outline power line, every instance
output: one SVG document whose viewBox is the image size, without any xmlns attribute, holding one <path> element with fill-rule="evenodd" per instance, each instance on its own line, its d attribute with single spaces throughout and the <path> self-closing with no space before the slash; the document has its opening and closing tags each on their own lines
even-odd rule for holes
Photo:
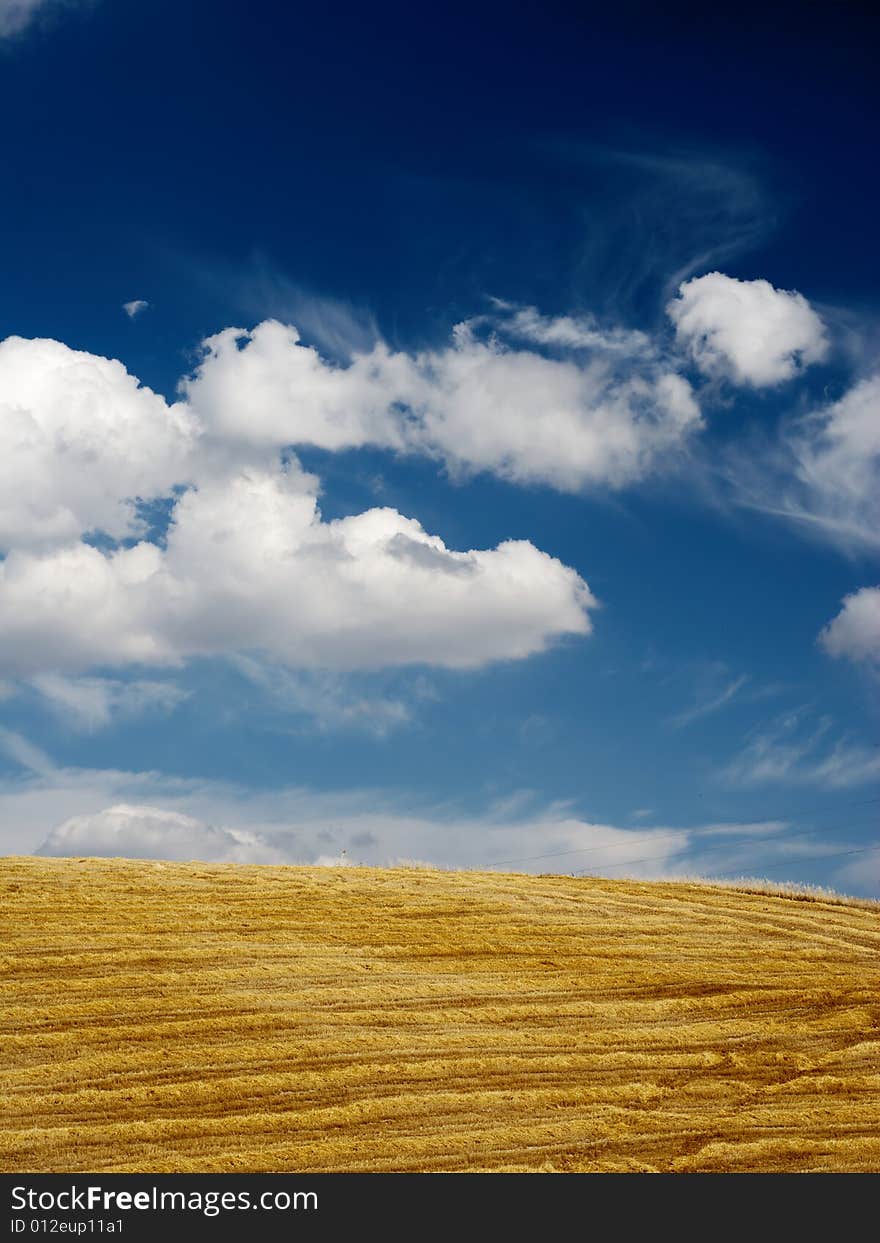
<svg viewBox="0 0 880 1243">
<path fill-rule="evenodd" d="M 837 858 L 852 855 L 860 854 L 880 849 L 880 845 L 876 843 L 870 846 L 839 852 L 827 853 L 820 855 L 810 855 L 795 857 L 794 861 L 797 862 L 799 858 L 801 861 L 810 860 L 820 861 L 829 858 Z M 791 860 L 787 860 L 761 867 L 761 871 L 770 871 L 787 866 Z"/>
<path fill-rule="evenodd" d="M 522 862 L 538 861 L 550 858 L 555 858 L 585 853 L 592 853 L 598 850 L 613 849 L 616 845 L 626 847 L 623 843 L 611 843 L 604 845 L 595 845 L 590 847 L 580 848 L 559 852 L 553 852 L 536 856 L 522 857 L 514 859 L 492 860 L 492 866 L 502 866 Z M 690 832 L 686 828 L 660 835 L 667 837 L 678 837 L 683 833 Z M 624 832 L 637 832 L 637 830 L 620 830 Z"/>
</svg>

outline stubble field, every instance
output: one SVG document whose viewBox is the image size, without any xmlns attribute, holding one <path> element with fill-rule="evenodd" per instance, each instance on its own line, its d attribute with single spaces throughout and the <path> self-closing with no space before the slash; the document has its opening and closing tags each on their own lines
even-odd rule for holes
<svg viewBox="0 0 880 1243">
<path fill-rule="evenodd" d="M 686 884 L 418 870 L 283 868 L 106 860 L 0 859 L 2 1010 L 0 1045 L 0 1169 L 18 1172 L 57 1171 L 619 1170 L 707 1171 L 880 1170 L 880 909 Z"/>
</svg>

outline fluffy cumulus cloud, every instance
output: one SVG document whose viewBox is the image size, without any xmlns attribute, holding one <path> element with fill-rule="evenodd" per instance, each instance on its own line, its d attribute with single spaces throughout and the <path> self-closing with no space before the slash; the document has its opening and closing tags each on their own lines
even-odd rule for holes
<svg viewBox="0 0 880 1243">
<path fill-rule="evenodd" d="M 686 380 L 652 361 L 629 360 L 623 376 L 604 351 L 584 361 L 546 357 L 531 351 L 502 349 L 494 341 L 480 342 L 466 329 L 460 332 L 454 348 L 420 359 L 422 385 L 409 404 L 419 413 L 415 437 L 455 469 L 485 470 L 519 483 L 544 482 L 569 492 L 595 484 L 619 487 L 648 475 L 663 459 L 684 449 L 691 433 L 701 424 L 700 413 Z"/>
<path fill-rule="evenodd" d="M 618 487 L 640 478 L 685 447 L 702 420 L 689 383 L 649 349 L 641 333 L 602 333 L 589 322 L 563 318 L 547 321 L 528 309 L 458 325 L 447 347 L 410 354 L 394 352 L 381 342 L 343 366 L 330 365 L 312 348 L 301 343 L 296 329 L 268 320 L 250 332 L 230 328 L 204 342 L 204 356 L 195 373 L 182 384 L 182 392 L 210 435 L 263 447 L 314 446 L 330 450 L 369 445 L 435 456 L 457 471 L 487 471 L 518 483 L 542 483 L 568 491 L 595 484 Z M 555 356 L 516 346 L 505 338 L 522 338 L 560 348 Z"/>
<path fill-rule="evenodd" d="M 275 863 L 283 861 L 283 856 L 254 833 L 246 830 L 218 828 L 192 816 L 148 805 L 131 805 L 122 803 L 98 812 L 71 817 L 53 829 L 38 850 L 40 854 L 65 857 L 99 856 L 177 860 L 194 860 L 245 863 Z"/>
<path fill-rule="evenodd" d="M 820 641 L 824 647 L 832 656 L 848 658 L 855 661 L 880 662 L 880 587 L 866 587 L 846 597 L 839 613 L 821 632 Z"/>
<path fill-rule="evenodd" d="M 823 360 L 829 347 L 822 321 L 801 293 L 777 289 L 766 280 L 743 281 L 715 272 L 681 283 L 677 296 L 666 309 L 674 325 L 677 341 L 689 354 L 700 371 L 709 376 L 723 376 L 736 384 L 756 387 L 773 386 L 790 379 L 809 364 Z"/>
<path fill-rule="evenodd" d="M 56 341 L 10 337 L 0 343 L 0 550 L 31 548 L 74 540 L 86 532 L 98 530 L 118 539 L 140 529 L 136 501 L 160 496 L 188 478 L 197 428 L 191 413 L 180 402 L 171 406 L 128 373 L 121 363 L 70 348 Z"/>
<path fill-rule="evenodd" d="M 70 675 L 135 666 L 177 666 L 194 657 L 250 653 L 293 669 L 355 670 L 424 663 L 460 668 L 529 656 L 564 635 L 588 635 L 594 599 L 580 575 L 525 540 L 508 540 L 491 549 L 452 550 L 412 518 L 386 507 L 326 522 L 317 505 L 319 482 L 302 470 L 290 450 L 303 445 L 333 450 L 369 445 L 432 456 L 458 471 L 490 471 L 512 480 L 574 489 L 592 483 L 621 487 L 682 450 L 702 420 L 689 386 L 641 334 L 603 328 L 583 317 L 542 318 L 536 310 L 497 307 L 490 315 L 458 327 L 446 347 L 414 353 L 395 352 L 380 342 L 335 365 L 301 342 L 295 329 L 270 320 L 247 333 L 232 328 L 205 341 L 200 363 L 172 404 L 140 383 L 119 363 L 51 341 L 9 338 L 0 344 L 0 637 L 4 672 L 30 678 L 48 701 L 94 729 L 132 700 L 112 690 L 113 680 L 69 681 Z M 167 534 L 156 538 L 147 522 L 157 503 L 168 518 Z"/>
<path fill-rule="evenodd" d="M 334 451 L 368 445 L 438 459 L 452 472 L 488 472 L 517 483 L 540 483 L 565 490 L 624 487 L 684 457 L 703 420 L 692 390 L 673 357 L 644 335 L 581 316 L 543 317 L 536 309 L 496 303 L 489 313 L 459 325 L 445 345 L 420 351 L 395 351 L 379 340 L 333 364 L 301 340 L 295 328 L 267 320 L 250 331 L 228 329 L 205 340 L 198 364 L 172 403 L 142 385 L 119 363 L 48 340 L 6 339 L 0 352 L 0 676 L 68 678 L 35 685 L 48 700 L 95 729 L 132 701 L 87 675 L 133 666 L 174 667 L 198 657 L 249 655 L 294 670 L 354 671 L 424 663 L 460 669 L 529 656 L 564 636 L 587 635 L 596 601 L 580 575 L 525 540 L 508 540 L 491 549 L 452 550 L 413 518 L 386 507 L 327 522 L 318 507 L 319 481 L 302 470 L 292 451 L 301 446 Z M 721 360 L 752 383 L 771 382 L 822 352 L 822 326 L 800 296 L 714 274 L 685 283 L 672 312 L 679 336 L 711 370 Z M 814 433 L 814 459 L 803 470 L 835 492 L 862 489 L 873 389 L 842 401 Z M 157 511 L 169 521 L 160 537 L 149 523 Z M 743 322 L 761 319 L 757 336 Z"/>
<path fill-rule="evenodd" d="M 508 541 L 491 550 L 456 552 L 393 509 L 376 509 L 332 522 L 321 520 L 312 478 L 292 468 L 251 471 L 200 486 L 178 500 L 165 549 L 147 541 L 106 552 L 80 542 L 44 552 L 12 551 L 0 568 L 0 642 L 6 667 L 38 673 L 50 654 L 65 670 L 132 664 L 177 665 L 189 658 L 245 650 L 264 653 L 290 666 L 359 669 L 419 663 L 464 668 L 539 652 L 557 635 L 589 633 L 592 596 L 581 577 L 526 541 Z"/>
<path fill-rule="evenodd" d="M 412 363 L 407 355 L 394 355 L 382 344 L 343 367 L 326 363 L 317 350 L 302 343 L 296 327 L 269 320 L 260 324 L 251 332 L 231 327 L 202 342 L 203 358 L 194 375 L 181 383 L 182 393 L 213 436 L 235 444 L 279 448 L 289 445 L 305 445 L 334 450 L 373 444 L 402 449 L 401 421 L 393 407 L 395 395 L 411 385 Z"/>
</svg>

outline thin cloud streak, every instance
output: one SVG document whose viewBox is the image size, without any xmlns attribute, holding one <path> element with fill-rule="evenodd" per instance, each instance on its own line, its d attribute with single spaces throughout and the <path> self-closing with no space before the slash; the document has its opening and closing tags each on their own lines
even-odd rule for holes
<svg viewBox="0 0 880 1243">
<path fill-rule="evenodd" d="M 840 737 L 829 745 L 826 741 L 834 723 L 825 716 L 810 730 L 802 710 L 778 718 L 768 726 L 750 731 L 745 745 L 719 774 L 722 781 L 731 786 L 758 786 L 764 784 L 789 784 L 793 786 L 814 786 L 831 790 L 852 787 L 880 779 L 880 750 L 871 750 L 862 744 Z"/>
<path fill-rule="evenodd" d="M 692 707 L 670 718 L 671 724 L 677 729 L 683 728 L 694 721 L 710 715 L 718 711 L 731 701 L 750 680 L 749 675 L 741 675 L 728 684 L 720 693 L 712 698 L 696 704 Z"/>
</svg>

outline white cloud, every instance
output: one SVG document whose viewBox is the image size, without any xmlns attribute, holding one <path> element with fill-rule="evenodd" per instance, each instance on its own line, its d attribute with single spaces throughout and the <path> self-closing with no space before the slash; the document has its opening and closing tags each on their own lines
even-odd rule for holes
<svg viewBox="0 0 880 1243">
<path fill-rule="evenodd" d="M 737 822 L 727 822 L 702 826 L 698 830 L 699 837 L 735 837 L 739 838 L 768 837 L 782 833 L 790 827 L 790 823 L 785 820 L 769 820 L 767 821 Z"/>
<path fill-rule="evenodd" d="M 349 671 L 420 663 L 462 668 L 539 653 L 561 636 L 589 634 L 595 600 L 579 575 L 522 539 L 490 549 L 454 552 L 414 520 L 386 507 L 327 523 L 317 507 L 318 484 L 287 452 L 298 445 L 335 450 L 367 444 L 440 458 L 452 472 L 488 471 L 512 481 L 575 490 L 590 485 L 621 488 L 685 453 L 702 420 L 689 384 L 642 333 L 603 327 L 588 316 L 543 317 L 534 309 L 498 304 L 492 314 L 457 326 L 450 344 L 407 354 L 377 342 L 336 366 L 301 341 L 295 329 L 267 320 L 248 333 L 231 328 L 206 340 L 200 362 L 173 405 L 141 385 L 121 364 L 50 341 L 10 338 L 0 345 L 0 550 L 0 672 L 34 678 L 134 666 L 178 666 L 195 657 L 245 655 L 293 670 Z M 104 685 L 55 682 L 47 697 L 96 724 L 124 707 Z M 351 715 L 379 733 L 406 719 L 406 707 L 391 701 L 354 705 Z M 171 516 L 165 543 L 135 542 L 147 532 L 140 502 L 164 500 Z M 763 282 L 727 282 L 751 291 L 760 286 L 788 306 L 800 296 L 779 293 Z M 682 306 L 706 280 L 682 285 Z"/>
<path fill-rule="evenodd" d="M 0 343 L 0 550 L 33 548 L 75 539 L 87 531 L 100 530 L 117 539 L 138 531 L 139 525 L 132 499 L 159 497 L 190 477 L 192 453 L 198 430 L 190 413 L 180 402 L 169 407 L 161 397 L 139 384 L 119 362 L 71 349 L 57 341 L 11 337 Z"/>
<path fill-rule="evenodd" d="M 49 7 L 53 0 L 0 0 L 0 37 L 8 37 L 24 30 L 34 17 L 39 9 Z"/>
<path fill-rule="evenodd" d="M 384 866 L 415 857 L 438 866 L 486 867 L 514 871 L 609 871 L 613 875 L 661 875 L 678 865 L 678 859 L 692 844 L 690 831 L 682 829 L 622 829 L 581 819 L 553 805 L 531 816 L 491 812 L 482 816 L 457 816 L 441 809 L 415 815 L 399 808 L 380 792 L 351 791 L 322 796 L 299 788 L 260 794 L 233 787 L 188 782 L 175 797 L 172 788 L 152 803 L 121 802 L 68 816 L 45 836 L 36 853 L 61 856 L 96 856 L 277 863 L 290 862 L 330 867 L 361 863 Z M 80 796 L 101 797 L 90 785 L 140 790 L 155 797 L 163 782 L 157 775 L 84 774 Z M 77 773 L 56 773 L 43 786 L 69 781 L 76 786 Z M 7 800 L 0 786 L 0 811 L 7 802 L 20 809 L 23 799 L 18 791 Z M 19 812 L 20 821 L 34 818 Z"/>
<path fill-rule="evenodd" d="M 122 309 L 131 320 L 135 318 L 151 305 L 148 301 L 141 299 L 135 299 L 122 304 Z"/>
<path fill-rule="evenodd" d="M 52 830 L 37 852 L 44 855 L 67 857 L 97 856 L 246 863 L 283 863 L 283 856 L 254 833 L 240 830 L 220 829 L 191 816 L 149 805 L 132 805 L 121 803 L 92 814 L 73 816 Z"/>
<path fill-rule="evenodd" d="M 68 9 L 83 8 L 96 0 L 0 0 L 0 39 L 13 37 L 25 31 L 38 16 L 47 15 Z"/>
<path fill-rule="evenodd" d="M 504 322 L 504 332 L 509 336 L 531 341 L 540 345 L 579 350 L 615 351 L 628 355 L 647 355 L 655 353 L 651 339 L 643 332 L 619 328 L 603 329 L 592 315 L 545 317 L 534 307 L 518 308 L 496 299 L 494 303 L 500 312 L 510 311 L 510 316 Z"/>
<path fill-rule="evenodd" d="M 381 336 L 375 317 L 369 310 L 348 300 L 325 296 L 292 279 L 264 253 L 253 252 L 245 263 L 222 260 L 215 254 L 208 262 L 188 248 L 174 253 L 175 267 L 190 284 L 204 291 L 212 303 L 236 307 L 240 317 L 251 323 L 273 320 L 296 326 L 302 336 L 321 350 L 326 358 L 337 360 L 351 358 L 354 354 L 369 352 Z"/>
<path fill-rule="evenodd" d="M 386 865 L 395 860 L 419 858 L 439 866 L 492 867 L 530 872 L 609 868 L 612 874 L 661 875 L 679 869 L 697 831 L 677 828 L 623 829 L 579 818 L 566 803 L 535 807 L 535 797 L 524 793 L 500 800 L 481 813 L 463 812 L 453 804 L 413 809 L 406 796 L 375 789 L 319 792 L 300 787 L 255 789 L 228 782 L 170 777 L 163 774 L 60 768 L 22 737 L 0 729 L 0 747 L 26 771 L 0 777 L 0 853 L 88 854 L 304 863 L 338 857 L 344 848 L 351 863 Z"/>
<path fill-rule="evenodd" d="M 266 466 L 285 447 L 303 445 L 334 450 L 369 445 L 438 457 L 455 471 L 489 471 L 516 482 L 543 483 L 570 491 L 589 485 L 619 487 L 643 477 L 685 449 L 702 419 L 687 381 L 659 358 L 641 333 L 600 329 L 584 318 L 543 319 L 533 308 L 505 310 L 458 327 L 448 347 L 411 354 L 390 351 L 381 341 L 343 365 L 333 365 L 300 341 L 296 329 L 268 320 L 249 333 L 230 328 L 206 340 L 200 365 L 180 386 L 186 400 L 170 405 L 127 373 L 122 364 L 50 341 L 10 337 L 0 345 L 0 547 L 18 549 L 64 543 L 94 530 L 118 540 L 139 533 L 137 502 L 166 497 L 175 488 L 252 465 Z M 557 347 L 569 357 L 556 357 L 504 343 L 504 337 Z"/>
<path fill-rule="evenodd" d="M 787 434 L 786 447 L 793 461 L 792 480 L 782 494 L 781 508 L 794 517 L 821 525 L 832 539 L 880 544 L 880 374 L 856 384 L 839 400 L 817 414 L 794 425 Z"/>
<path fill-rule="evenodd" d="M 747 446 L 732 445 L 719 463 L 721 472 L 732 489 L 732 499 L 739 505 L 791 521 L 801 534 L 837 545 L 846 551 L 862 552 L 880 547 L 880 373 L 858 381 L 837 400 L 803 417 L 784 421 L 774 439 L 755 437 Z"/>
<path fill-rule="evenodd" d="M 880 661 L 880 587 L 867 587 L 845 597 L 841 611 L 820 633 L 820 642 L 831 655 L 837 657 L 843 656 L 856 661 Z"/>
<path fill-rule="evenodd" d="M 820 758 L 814 774 L 803 774 L 804 780 L 834 788 L 844 788 L 877 781 L 880 777 L 880 754 L 876 747 L 872 750 L 860 744 L 838 739 L 827 753 Z"/>
<path fill-rule="evenodd" d="M 752 874 L 787 863 L 794 874 L 801 859 L 817 860 L 828 852 L 828 844 L 814 835 L 791 832 L 784 821 L 712 824 L 690 828 L 626 829 L 582 819 L 553 804 L 531 816 L 490 812 L 481 816 L 455 816 L 440 808 L 413 815 L 389 803 L 382 793 L 354 791 L 325 796 L 294 788 L 263 796 L 230 787 L 189 785 L 193 791 L 173 800 L 175 806 L 124 803 L 69 817 L 49 833 L 36 852 L 43 855 L 147 858 L 249 863 L 296 863 L 322 867 L 392 866 L 418 860 L 426 866 L 478 868 L 531 873 L 582 874 L 651 878 L 703 875 Z"/>
<path fill-rule="evenodd" d="M 868 783 L 880 777 L 880 752 L 845 738 L 827 740 L 833 723 L 826 717 L 811 728 L 802 712 L 792 712 L 776 719 L 769 726 L 752 731 L 746 744 L 725 769 L 722 776 L 731 785 L 755 785 L 775 783 L 837 789 Z"/>
<path fill-rule="evenodd" d="M 232 657 L 232 663 L 246 678 L 263 692 L 267 699 L 288 714 L 302 715 L 308 718 L 310 731 L 316 726 L 321 731 L 352 730 L 364 732 L 376 738 L 384 738 L 409 723 L 413 717 L 410 706 L 399 697 L 364 692 L 354 686 L 351 678 L 312 670 L 292 671 L 276 664 L 269 664 L 246 655 Z M 412 693 L 416 697 L 424 698 L 418 677 Z"/>
<path fill-rule="evenodd" d="M 332 367 L 297 341 L 296 331 L 268 322 L 249 334 L 243 349 L 235 329 L 208 340 L 202 367 L 184 386 L 190 401 L 170 405 L 127 373 L 120 363 L 70 349 L 55 341 L 9 338 L 0 345 L 0 546 L 0 665 L 8 672 L 30 677 L 133 666 L 177 666 L 194 657 L 250 653 L 294 669 L 352 670 L 421 663 L 464 668 L 538 653 L 560 636 L 588 634 L 594 600 L 580 576 L 526 541 L 506 541 L 493 549 L 456 552 L 393 509 L 378 509 L 326 523 L 317 508 L 318 481 L 291 459 L 282 467 L 281 449 L 295 441 L 337 448 L 369 441 L 405 448 L 413 415 L 400 413 L 394 398 L 427 385 L 419 362 L 379 346 L 344 368 Z M 49 697 L 99 724 L 110 710 L 107 685 L 55 682 Z M 148 528 L 138 501 L 162 500 L 171 516 L 166 545 L 141 540 Z M 402 716 L 395 706 L 364 703 L 351 711 L 376 730 L 388 729 Z M 676 377 L 657 377 L 656 390 L 669 409 L 680 408 Z M 503 375 L 505 355 L 476 343 L 470 352 Z M 530 355 L 530 365 L 569 367 Z M 452 351 L 460 363 L 470 347 Z"/>
<path fill-rule="evenodd" d="M 105 728 L 115 721 L 150 714 L 169 714 L 187 697 L 187 693 L 171 682 L 142 680 L 124 681 L 100 677 L 73 678 L 54 673 L 45 673 L 34 676 L 31 685 L 48 703 L 55 713 L 77 730 L 92 732 Z"/>
<path fill-rule="evenodd" d="M 0 567 L 0 629 L 4 667 L 25 675 L 58 670 L 76 671 L 104 665 L 118 667 L 128 664 L 178 664 L 179 658 L 165 637 L 154 634 L 149 621 L 153 602 L 151 579 L 161 584 L 162 551 L 148 543 L 107 555 L 83 543 L 37 555 L 27 552 L 11 552 Z"/>
<path fill-rule="evenodd" d="M 671 719 L 673 724 L 676 728 L 682 728 L 694 721 L 715 713 L 729 703 L 750 680 L 749 675 L 740 675 L 727 683 L 720 691 L 700 700 L 689 708 L 677 714 Z"/>
<path fill-rule="evenodd" d="M 243 473 L 188 493 L 178 501 L 165 550 L 148 542 L 106 553 L 80 543 L 42 554 L 12 551 L 0 568 L 0 644 L 5 668 L 39 673 L 49 661 L 64 671 L 131 664 L 176 665 L 191 657 L 256 651 L 291 667 L 349 670 L 422 663 L 461 668 L 528 656 L 562 635 L 590 633 L 589 610 L 597 603 L 578 574 L 525 541 L 506 541 L 493 550 L 455 552 L 393 509 L 379 509 L 325 523 L 317 510 L 313 479 L 292 468 Z"/>
<path fill-rule="evenodd" d="M 741 448 L 729 449 L 723 469 L 738 504 L 793 521 L 801 533 L 833 543 L 848 551 L 880 548 L 880 373 L 859 381 L 834 402 L 803 417 L 784 422 L 775 441 L 753 441 L 746 452 Z"/>
<path fill-rule="evenodd" d="M 19 737 L 15 747 L 28 773 L 0 776 L 0 852 L 18 854 L 99 855 L 222 861 L 340 865 L 340 861 L 381 866 L 417 858 L 435 866 L 490 868 L 528 872 L 589 872 L 613 876 L 760 875 L 767 867 L 781 880 L 780 865 L 796 877 L 802 858 L 815 865 L 830 849 L 818 833 L 800 833 L 784 821 L 713 823 L 685 828 L 664 826 L 624 829 L 579 817 L 566 802 L 536 807 L 534 797 L 524 793 L 501 800 L 481 813 L 463 813 L 453 805 L 413 809 L 401 793 L 353 789 L 323 793 L 298 787 L 256 790 L 226 782 L 169 777 L 163 774 L 57 768 Z M 835 838 L 834 851 L 849 849 L 854 843 Z"/>
<path fill-rule="evenodd" d="M 408 402 L 418 413 L 416 430 L 409 435 L 456 470 L 485 470 L 516 483 L 544 483 L 571 492 L 593 484 L 619 488 L 651 473 L 660 463 L 684 451 L 693 432 L 703 423 L 686 379 L 652 362 L 639 366 L 629 359 L 622 376 L 606 351 L 583 361 L 549 358 L 535 352 L 502 348 L 495 341 L 480 342 L 465 325 L 459 330 L 454 347 L 420 358 L 421 382 Z"/>
<path fill-rule="evenodd" d="M 0 752 L 26 771 L 44 776 L 54 773 L 54 766 L 50 758 L 44 751 L 20 734 L 5 727 L 0 727 Z"/>
<path fill-rule="evenodd" d="M 836 838 L 832 842 L 824 835 L 813 832 L 796 832 L 785 835 L 754 836 L 725 843 L 713 843 L 704 851 L 696 841 L 693 852 L 689 857 L 690 871 L 677 873 L 683 877 L 718 877 L 735 884 L 742 881 L 776 886 L 798 885 L 802 883 L 798 878 L 824 876 L 826 882 L 835 880 L 839 874 L 834 870 L 839 853 L 860 852 L 852 839 Z M 877 892 L 870 884 L 866 887 L 864 877 L 857 881 L 851 880 L 847 885 L 848 892 Z"/>
<path fill-rule="evenodd" d="M 394 401 L 413 384 L 413 365 L 408 355 L 392 354 L 382 343 L 375 346 L 371 352 L 355 356 L 349 366 L 339 367 L 327 363 L 314 348 L 301 343 L 297 328 L 269 319 L 249 332 L 235 328 L 226 329 L 202 342 L 203 356 L 193 376 L 181 381 L 182 394 L 213 436 L 235 443 L 279 449 L 288 445 L 307 445 L 334 450 L 370 444 L 403 448 L 403 435 Z"/>
<path fill-rule="evenodd" d="M 181 391 L 210 434 L 245 444 L 272 447 L 311 445 L 331 450 L 368 444 L 435 456 L 457 471 L 488 471 L 518 483 L 544 483 L 570 492 L 588 485 L 621 486 L 646 476 L 662 462 L 685 450 L 692 434 L 701 426 L 701 416 L 687 381 L 643 346 L 641 334 L 599 332 L 571 319 L 544 320 L 528 309 L 522 319 L 501 314 L 458 325 L 448 347 L 413 354 L 395 353 L 382 343 L 354 357 L 348 366 L 332 366 L 299 340 L 297 330 L 269 320 L 249 332 L 230 328 L 204 342 L 204 355 L 194 374 L 182 382 Z M 503 336 L 524 336 L 575 348 L 576 358 L 557 358 L 504 344 Z M 482 339 L 488 321 L 495 330 Z"/>
<path fill-rule="evenodd" d="M 872 850 L 867 850 L 845 864 L 834 874 L 835 883 L 846 892 L 853 892 L 875 897 L 880 894 L 880 845 Z"/>
<path fill-rule="evenodd" d="M 698 368 L 708 376 L 724 376 L 736 384 L 757 387 L 773 386 L 794 377 L 801 369 L 826 357 L 828 346 L 823 323 L 801 294 L 777 289 L 765 280 L 743 281 L 714 272 L 681 283 L 677 298 L 668 303 L 667 312 L 675 326 L 677 342 L 688 351 Z"/>
</svg>

